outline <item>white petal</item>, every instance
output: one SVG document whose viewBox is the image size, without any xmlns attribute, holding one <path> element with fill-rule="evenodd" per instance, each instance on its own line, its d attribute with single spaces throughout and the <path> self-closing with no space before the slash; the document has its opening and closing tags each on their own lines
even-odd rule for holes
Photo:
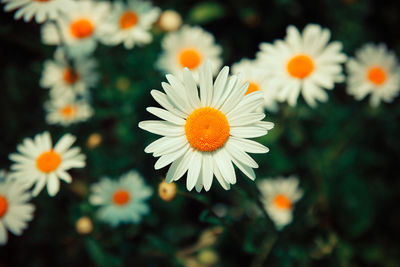
<svg viewBox="0 0 400 267">
<path fill-rule="evenodd" d="M 59 190 L 60 186 L 60 182 L 59 180 L 54 173 L 51 173 L 48 178 L 47 186 L 47 190 L 50 196 L 55 196 Z"/>
<path fill-rule="evenodd" d="M 150 113 L 166 121 L 179 125 L 184 125 L 186 121 L 183 119 L 166 110 L 160 108 L 152 107 L 148 107 L 146 110 Z"/>
<path fill-rule="evenodd" d="M 201 152 L 195 151 L 193 151 L 194 156 L 193 157 L 190 163 L 187 176 L 187 190 L 190 191 L 193 189 L 196 183 L 200 173 L 200 171 L 202 164 L 202 159 Z"/>
<path fill-rule="evenodd" d="M 184 134 L 184 127 L 178 126 L 175 125 L 169 122 L 164 121 L 160 121 L 150 120 L 148 121 L 143 121 L 139 123 L 139 127 L 152 133 L 160 135 L 169 136 L 180 136 Z"/>
</svg>

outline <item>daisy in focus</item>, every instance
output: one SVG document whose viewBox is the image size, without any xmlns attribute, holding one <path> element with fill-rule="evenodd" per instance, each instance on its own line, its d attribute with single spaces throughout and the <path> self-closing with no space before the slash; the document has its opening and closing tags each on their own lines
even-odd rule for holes
<svg viewBox="0 0 400 267">
<path fill-rule="evenodd" d="M 344 77 L 341 64 L 346 61 L 346 55 L 341 52 L 342 48 L 342 44 L 337 41 L 328 43 L 331 35 L 330 31 L 327 29 L 315 24 L 308 24 L 301 34 L 296 27 L 290 25 L 287 29 L 287 35 L 285 40 L 276 40 L 274 44 L 262 43 L 260 46 L 260 51 L 257 56 L 260 66 L 268 76 L 267 82 L 266 86 L 272 90 L 277 91 L 277 99 L 282 102 L 287 101 L 291 106 L 295 106 L 300 92 L 309 106 L 316 107 L 316 100 L 323 102 L 328 101 L 328 95 L 324 89 L 330 90 L 334 88 L 334 84 L 340 82 L 344 81 Z"/>
<path fill-rule="evenodd" d="M 27 202 L 31 199 L 31 195 L 27 192 L 18 184 L 8 179 L 0 183 L 0 245 L 6 245 L 8 238 L 7 230 L 8 230 L 15 235 L 20 236 L 27 227 L 29 221 L 31 221 L 33 217 L 33 213 L 35 209 L 33 205 L 28 203 Z"/>
<path fill-rule="evenodd" d="M 145 184 L 144 180 L 138 172 L 134 171 L 131 171 L 121 176 L 119 180 L 114 180 L 107 178 L 103 178 L 97 183 L 91 186 L 91 194 L 89 200 L 92 205 L 100 206 L 100 207 L 97 213 L 98 218 L 114 227 L 122 223 L 139 223 L 142 216 L 147 214 L 150 210 L 146 200 L 152 196 L 153 190 Z"/>
<path fill-rule="evenodd" d="M 157 19 L 160 13 L 160 9 L 152 6 L 150 2 L 139 0 L 129 0 L 127 4 L 121 1 L 114 2 L 110 16 L 106 22 L 102 24 L 99 30 L 103 36 L 102 41 L 108 45 L 117 45 L 123 43 L 126 49 L 130 49 L 137 45 L 142 45 L 150 43 L 152 40 L 152 36 L 149 31 L 152 25 Z"/>
<path fill-rule="evenodd" d="M 232 73 L 238 75 L 242 75 L 239 77 L 250 84 L 246 92 L 246 95 L 256 91 L 260 91 L 264 92 L 264 106 L 268 111 L 277 112 L 278 106 L 276 99 L 276 91 L 270 89 L 267 85 L 267 81 L 265 73 L 254 61 L 247 59 L 242 59 L 241 61 L 232 65 Z"/>
<path fill-rule="evenodd" d="M 97 40 L 102 36 L 99 32 L 99 27 L 107 18 L 110 6 L 108 2 L 87 1 L 77 1 L 74 9 L 70 10 L 61 17 L 57 19 L 58 26 L 53 23 L 47 23 L 43 26 L 42 33 L 42 37 L 43 43 L 50 45 L 58 45 L 66 43 L 69 55 L 73 57 L 80 57 L 93 52 L 97 46 Z M 59 27 L 61 33 L 60 37 L 57 27 Z"/>
<path fill-rule="evenodd" d="M 176 32 L 172 32 L 167 34 L 162 41 L 162 47 L 164 52 L 161 55 L 157 63 L 157 67 L 162 71 L 166 73 L 170 73 L 175 76 L 181 78 L 183 68 L 187 68 L 191 70 L 196 81 L 199 81 L 198 67 L 208 60 L 213 64 L 212 73 L 216 74 L 222 64 L 221 56 L 222 48 L 216 44 L 213 35 L 196 26 L 194 27 L 184 26 Z"/>
<path fill-rule="evenodd" d="M 303 191 L 299 187 L 299 180 L 295 176 L 291 176 L 287 178 L 280 177 L 273 179 L 269 179 L 263 180 L 258 183 L 258 187 L 261 193 L 261 201 L 263 204 L 266 211 L 274 223 L 277 229 L 280 230 L 292 221 L 293 217 L 293 213 L 294 205 L 303 195 Z"/>
<path fill-rule="evenodd" d="M 393 52 L 387 50 L 386 46 L 383 44 L 377 45 L 371 44 L 367 44 L 356 52 L 356 57 L 349 60 L 346 67 L 349 74 L 348 79 L 348 85 L 347 89 L 348 93 L 352 95 L 358 100 L 365 98 L 369 94 L 371 95 L 370 100 L 370 106 L 377 107 L 381 101 L 386 102 L 392 102 L 395 97 L 399 94 L 400 86 L 400 69 L 397 58 Z"/>
<path fill-rule="evenodd" d="M 259 165 L 246 153 L 267 153 L 269 148 L 247 138 L 256 138 L 267 134 L 268 130 L 273 129 L 273 123 L 262 121 L 266 114 L 259 112 L 263 102 L 263 91 L 245 95 L 249 85 L 239 80 L 237 76 L 229 76 L 229 67 L 224 67 L 213 82 L 213 69 L 208 61 L 204 66 L 199 68 L 199 82 L 200 98 L 198 92 L 198 88 L 191 72 L 186 67 L 183 71 L 183 81 L 170 74 L 165 76 L 169 83 L 161 83 L 165 93 L 155 90 L 151 91 L 152 97 L 164 108 L 150 107 L 146 109 L 162 120 L 140 121 L 139 127 L 150 132 L 163 136 L 145 148 L 145 153 L 152 153 L 156 157 L 160 157 L 155 164 L 155 169 L 160 169 L 171 164 L 166 176 L 166 182 L 178 181 L 187 171 L 186 187 L 190 191 L 195 187 L 199 193 L 203 187 L 207 192 L 211 187 L 214 175 L 223 188 L 228 190 L 231 184 L 236 184 L 235 164 L 246 176 L 253 180 L 256 176 L 254 170 Z"/>
<path fill-rule="evenodd" d="M 86 96 L 88 93 L 88 89 L 93 87 L 99 82 L 99 76 L 96 70 L 97 66 L 97 61 L 92 58 L 81 57 L 74 60 L 74 67 L 70 66 L 62 49 L 57 49 L 54 55 L 54 60 L 49 60 L 45 61 L 40 84 L 41 88 L 49 88 L 51 97 L 61 98 L 62 97 L 71 97 L 78 95 Z"/>
<path fill-rule="evenodd" d="M 13 153 L 9 155 L 10 160 L 15 162 L 11 167 L 11 171 L 8 177 L 15 179 L 19 184 L 23 184 L 27 188 L 33 187 L 32 195 L 36 197 L 47 184 L 47 190 L 50 196 L 55 196 L 59 190 L 60 184 L 60 179 L 71 184 L 72 178 L 67 171 L 72 168 L 81 168 L 85 166 L 85 156 L 81 153 L 81 149 L 77 147 L 70 148 L 77 138 L 69 134 L 64 134 L 53 148 L 51 137 L 48 131 L 35 136 L 34 139 L 29 138 L 25 138 L 22 144 L 17 146 L 18 153 Z"/>
<path fill-rule="evenodd" d="M 74 8 L 76 2 L 72 0 L 2 0 L 2 3 L 5 3 L 4 10 L 6 12 L 18 9 L 13 17 L 17 20 L 23 18 L 25 22 L 29 22 L 34 16 L 36 23 L 42 23 L 48 20 L 54 20 L 58 18 L 61 13 L 66 12 Z"/>
<path fill-rule="evenodd" d="M 74 97 L 69 98 L 61 97 L 52 98 L 43 105 L 47 111 L 46 120 L 48 124 L 59 124 L 65 127 L 75 123 L 83 122 L 88 120 L 93 114 L 93 110 L 86 100 L 78 100 Z"/>
</svg>

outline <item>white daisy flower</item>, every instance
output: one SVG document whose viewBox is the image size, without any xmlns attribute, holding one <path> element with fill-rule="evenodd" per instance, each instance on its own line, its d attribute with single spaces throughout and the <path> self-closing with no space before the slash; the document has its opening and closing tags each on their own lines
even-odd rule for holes
<svg viewBox="0 0 400 267">
<path fill-rule="evenodd" d="M 34 17 L 37 23 L 42 23 L 47 20 L 54 20 L 58 18 L 60 14 L 69 10 L 73 9 L 76 2 L 72 0 L 2 0 L 2 3 L 7 3 L 4 7 L 4 11 L 8 12 L 13 10 L 18 9 L 14 16 L 15 19 L 19 19 L 23 18 L 25 22 L 29 21 Z"/>
<path fill-rule="evenodd" d="M 145 184 L 144 180 L 139 173 L 133 170 L 121 176 L 119 180 L 114 180 L 107 178 L 103 178 L 97 183 L 91 186 L 91 194 L 89 200 L 92 205 L 101 206 L 97 213 L 98 218 L 114 227 L 117 226 L 121 223 L 139 223 L 142 216 L 147 214 L 150 210 L 146 200 L 152 196 L 153 190 Z"/>
<path fill-rule="evenodd" d="M 294 205 L 303 195 L 303 191 L 299 187 L 299 180 L 295 176 L 291 176 L 287 178 L 280 177 L 273 179 L 269 179 L 263 180 L 258 183 L 258 187 L 261 192 L 261 200 L 267 213 L 275 224 L 277 229 L 280 230 L 292 221 L 293 217 L 293 213 Z"/>
<path fill-rule="evenodd" d="M 264 102 L 262 92 L 255 92 L 245 96 L 249 83 L 243 83 L 235 76 L 228 76 L 229 68 L 224 66 L 213 84 L 212 69 L 209 62 L 204 66 L 200 67 L 199 72 L 200 81 L 199 86 L 200 98 L 198 94 L 198 89 L 191 72 L 186 67 L 183 71 L 183 82 L 170 74 L 165 76 L 169 83 L 161 83 L 166 94 L 156 90 L 151 91 L 152 96 L 164 109 L 153 107 L 146 108 L 150 112 L 163 120 L 140 121 L 139 127 L 150 132 L 164 136 L 145 148 L 145 152 L 152 153 L 156 157 L 160 157 L 155 164 L 155 169 L 160 169 L 172 163 L 166 176 L 166 182 L 179 180 L 187 171 L 187 190 L 191 190 L 195 187 L 199 193 L 204 186 L 206 191 L 210 190 L 214 175 L 225 190 L 230 189 L 230 184 L 236 184 L 234 164 L 250 179 L 255 180 L 255 173 L 253 169 L 259 166 L 247 153 L 268 153 L 268 148 L 254 141 L 246 139 L 264 136 L 273 126 L 272 122 L 260 121 L 265 117 L 265 113 L 257 112 Z"/>
<path fill-rule="evenodd" d="M 242 80 L 249 82 L 249 86 L 247 91 L 245 95 L 256 91 L 260 91 L 264 92 L 264 106 L 268 111 L 277 112 L 278 106 L 276 99 L 276 90 L 271 90 L 267 85 L 267 77 L 262 69 L 254 61 L 247 59 L 243 59 L 240 61 L 232 65 L 232 73 L 240 76 Z"/>
<path fill-rule="evenodd" d="M 400 88 L 400 68 L 396 57 L 394 53 L 388 50 L 384 44 L 377 45 L 371 44 L 367 44 L 356 52 L 356 57 L 349 60 L 346 66 L 349 75 L 348 78 L 348 85 L 347 89 L 348 93 L 354 96 L 358 101 L 364 98 L 369 94 L 371 94 L 370 101 L 370 105 L 375 107 L 379 105 L 381 101 L 388 102 L 392 102 L 394 98 L 398 95 Z"/>
<path fill-rule="evenodd" d="M 221 56 L 222 48 L 216 44 L 213 35 L 196 26 L 192 27 L 186 25 L 176 32 L 168 33 L 162 41 L 163 52 L 160 57 L 157 63 L 157 67 L 162 71 L 166 73 L 171 73 L 181 79 L 182 69 L 186 67 L 190 69 L 192 72 L 196 81 L 199 81 L 198 67 L 208 60 L 210 60 L 213 65 L 212 73 L 216 74 L 222 64 Z"/>
<path fill-rule="evenodd" d="M 73 57 L 80 57 L 93 52 L 97 45 L 97 40 L 102 36 L 99 32 L 100 25 L 106 21 L 110 6 L 108 2 L 86 1 L 78 1 L 75 6 L 75 8 L 67 12 L 65 16 L 59 17 L 56 24 L 51 22 L 47 23 L 43 26 L 42 39 L 45 44 L 54 45 L 60 45 L 64 43 L 67 45 L 68 53 Z M 60 30 L 61 36 L 60 35 L 58 30 Z"/>
<path fill-rule="evenodd" d="M 83 57 L 74 59 L 73 67 L 69 64 L 62 49 L 57 49 L 54 55 L 54 60 L 45 60 L 44 67 L 39 85 L 44 88 L 49 88 L 51 97 L 59 98 L 62 97 L 71 97 L 78 95 L 87 96 L 88 92 L 88 89 L 93 87 L 99 82 L 99 75 L 96 69 L 98 65 L 96 59 Z"/>
<path fill-rule="evenodd" d="M 7 230 L 8 230 L 15 235 L 20 236 L 27 227 L 29 221 L 31 221 L 33 217 L 34 207 L 32 204 L 26 203 L 31 199 L 31 195 L 22 187 L 18 184 L 8 179 L 0 183 L 0 245 L 6 245 L 8 238 Z"/>
<path fill-rule="evenodd" d="M 68 183 L 72 182 L 72 177 L 68 174 L 67 170 L 74 168 L 81 168 L 85 166 L 85 156 L 81 153 L 81 149 L 77 147 L 70 148 L 77 138 L 69 134 L 65 134 L 53 147 L 51 137 L 48 131 L 43 133 L 36 135 L 34 139 L 29 138 L 25 138 L 22 144 L 17 146 L 18 153 L 13 153 L 9 155 L 10 160 L 15 162 L 11 167 L 11 172 L 8 177 L 15 179 L 27 188 L 29 188 L 35 185 L 32 192 L 33 196 L 37 196 L 46 184 L 47 190 L 50 196 L 56 195 L 59 190 L 60 184 L 60 179 Z"/>
<path fill-rule="evenodd" d="M 99 30 L 103 36 L 102 40 L 104 44 L 111 45 L 117 45 L 123 43 L 126 49 L 130 49 L 137 45 L 142 45 L 150 43 L 152 40 L 152 36 L 149 31 L 152 25 L 157 19 L 160 13 L 160 9 L 152 6 L 150 2 L 139 0 L 129 0 L 127 4 L 121 1 L 114 2 L 111 15 L 108 20 L 102 24 Z"/>
<path fill-rule="evenodd" d="M 328 95 L 324 89 L 330 90 L 334 88 L 334 83 L 341 82 L 344 80 L 341 63 L 345 62 L 347 56 L 341 52 L 342 48 L 342 44 L 337 41 L 328 43 L 331 34 L 329 30 L 318 25 L 314 24 L 309 24 L 304 29 L 301 35 L 294 25 L 287 28 L 287 35 L 285 40 L 277 40 L 272 44 L 262 43 L 260 46 L 261 51 L 256 55 L 260 65 L 268 76 L 268 83 L 265 85 L 272 90 L 276 90 L 278 99 L 281 102 L 286 101 L 292 106 L 296 105 L 298 97 L 301 92 L 306 102 L 312 107 L 316 107 L 316 100 L 324 102 L 328 100 Z"/>
<path fill-rule="evenodd" d="M 93 110 L 87 101 L 83 100 L 78 100 L 73 97 L 69 98 L 61 97 L 52 98 L 43 105 L 47 111 L 46 120 L 48 124 L 59 124 L 65 127 L 75 123 L 87 121 L 93 114 Z"/>
</svg>

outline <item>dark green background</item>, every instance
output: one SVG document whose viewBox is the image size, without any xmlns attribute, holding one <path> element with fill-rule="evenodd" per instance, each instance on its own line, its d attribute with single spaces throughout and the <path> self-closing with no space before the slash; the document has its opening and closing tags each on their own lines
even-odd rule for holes
<svg viewBox="0 0 400 267">
<path fill-rule="evenodd" d="M 272 223 L 265 215 L 253 216 L 258 193 L 254 183 L 238 172 L 238 183 L 229 191 L 225 191 L 215 182 L 209 193 L 179 193 L 174 201 L 166 203 L 155 194 L 150 201 L 152 212 L 138 225 L 127 225 L 114 229 L 94 219 L 95 228 L 92 234 L 83 237 L 75 232 L 75 221 L 83 215 L 94 216 L 95 209 L 87 203 L 87 187 L 104 175 L 116 177 L 133 168 L 139 170 L 156 192 L 157 186 L 167 169 L 154 171 L 155 159 L 143 152 L 144 147 L 157 137 L 137 128 L 138 121 L 153 117 L 145 112 L 145 107 L 156 105 L 149 93 L 151 89 L 159 89 L 163 77 L 153 66 L 160 52 L 160 41 L 165 34 L 155 27 L 153 44 L 126 51 L 122 46 L 112 47 L 99 46 L 94 55 L 100 63 L 101 83 L 92 92 L 95 115 L 90 121 L 66 128 L 45 125 L 43 105 L 49 91 L 39 88 L 43 61 L 52 57 L 54 48 L 40 44 L 40 25 L 13 20 L 13 14 L 0 12 L 0 168 L 10 168 L 8 156 L 25 137 L 32 137 L 38 133 L 48 129 L 56 141 L 66 131 L 78 136 L 77 144 L 83 148 L 88 159 L 86 168 L 71 171 L 74 181 L 72 185 L 62 184 L 60 193 L 52 199 L 44 192 L 32 201 L 36 204 L 35 218 L 21 237 L 11 236 L 7 245 L 0 248 L 0 266 L 183 266 L 183 260 L 176 258 L 177 254 L 197 241 L 201 232 L 215 226 L 223 226 L 223 232 L 211 247 L 219 256 L 218 266 L 400 266 L 400 183 L 399 179 L 400 131 L 400 107 L 397 99 L 391 104 L 384 104 L 375 109 L 370 107 L 367 100 L 359 102 L 345 93 L 345 84 L 338 84 L 329 95 L 329 101 L 312 110 L 301 99 L 295 109 L 282 104 L 277 114 L 268 114 L 267 119 L 277 124 L 269 134 L 258 140 L 270 148 L 270 154 L 254 156 L 261 166 L 256 172 L 259 179 L 272 176 L 298 174 L 305 196 L 295 207 L 294 222 L 279 233 L 275 231 Z M 241 0 L 200 2 L 187 0 L 153 1 L 158 7 L 176 9 L 188 24 L 199 24 L 214 35 L 218 44 L 222 45 L 224 64 L 230 65 L 244 57 L 253 58 L 260 42 L 283 38 L 288 24 L 302 28 L 310 21 L 331 28 L 333 40 L 342 40 L 346 54 L 353 55 L 355 50 L 367 42 L 383 42 L 400 54 L 400 3 L 393 1 L 341 0 L 302 1 L 286 0 L 264 1 Z M 85 144 L 88 136 L 95 132 L 102 134 L 103 142 L 98 148 L 88 149 Z M 226 204 L 228 215 L 222 220 L 215 217 L 208 209 L 217 203 Z M 118 88 L 117 81 L 122 78 L 130 80 L 127 88 Z M 178 182 L 178 191 L 186 192 L 184 178 Z M 198 251 L 191 256 L 197 258 Z"/>
</svg>

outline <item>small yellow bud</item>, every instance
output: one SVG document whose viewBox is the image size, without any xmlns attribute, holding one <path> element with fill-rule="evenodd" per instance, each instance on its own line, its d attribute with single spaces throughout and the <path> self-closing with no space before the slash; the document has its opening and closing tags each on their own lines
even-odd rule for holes
<svg viewBox="0 0 400 267">
<path fill-rule="evenodd" d="M 87 147 L 91 149 L 93 149 L 97 147 L 101 144 L 102 140 L 102 136 L 98 133 L 92 133 L 89 137 L 87 141 Z"/>
<path fill-rule="evenodd" d="M 172 182 L 173 183 L 167 183 L 164 179 L 159 185 L 158 189 L 158 193 L 161 199 L 168 202 L 173 200 L 175 198 L 177 191 L 176 184 Z"/>
<path fill-rule="evenodd" d="M 76 223 L 76 230 L 78 233 L 83 235 L 91 233 L 93 230 L 93 225 L 92 221 L 89 217 L 85 216 L 79 218 Z"/>
<path fill-rule="evenodd" d="M 131 85 L 131 84 L 130 80 L 126 77 L 122 77 L 124 76 L 117 78 L 116 83 L 116 88 L 121 91 L 126 91 Z"/>
<path fill-rule="evenodd" d="M 167 10 L 163 11 L 159 19 L 158 24 L 161 29 L 165 31 L 175 31 L 180 28 L 180 27 L 182 24 L 182 19 L 180 15 L 176 11 L 172 10 Z"/>
<path fill-rule="evenodd" d="M 215 265 L 218 261 L 218 256 L 216 252 L 214 250 L 210 249 L 202 249 L 198 254 L 198 261 L 204 265 L 211 266 Z"/>
</svg>

